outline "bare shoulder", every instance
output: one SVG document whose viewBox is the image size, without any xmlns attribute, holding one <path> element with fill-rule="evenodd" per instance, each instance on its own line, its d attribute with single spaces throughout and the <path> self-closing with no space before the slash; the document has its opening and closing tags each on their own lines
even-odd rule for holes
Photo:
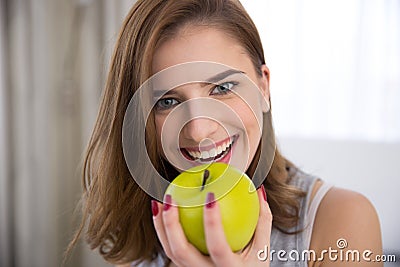
<svg viewBox="0 0 400 267">
<path fill-rule="evenodd" d="M 117 265 L 114 267 L 131 267 L 131 264 L 129 263 L 125 263 L 127 264 Z"/>
<path fill-rule="evenodd" d="M 329 190 L 321 202 L 317 214 L 317 218 L 322 222 L 329 222 L 329 225 L 331 225 L 332 220 L 337 221 L 341 226 L 345 222 L 355 222 L 362 223 L 361 219 L 366 217 L 371 219 L 376 218 L 377 220 L 377 214 L 375 209 L 370 201 L 363 195 L 359 193 L 352 191 L 335 187 L 334 187 L 330 190 Z M 364 223 L 372 222 L 368 220 Z M 338 215 L 342 215 L 340 219 Z M 318 216 L 319 215 L 324 215 L 326 216 Z"/>
<path fill-rule="evenodd" d="M 322 200 L 318 209 L 315 220 L 310 247 L 316 251 L 322 251 L 331 248 L 335 250 L 357 250 L 361 253 L 366 250 L 372 251 L 371 259 L 375 255 L 382 254 L 382 246 L 380 225 L 377 213 L 371 202 L 363 195 L 352 191 L 334 187 L 330 189 Z M 326 262 L 329 266 L 383 266 L 375 262 L 366 264 L 366 261 L 354 262 L 348 262 L 330 261 L 326 256 L 321 265 L 316 264 L 311 266 L 323 266 Z"/>
</svg>

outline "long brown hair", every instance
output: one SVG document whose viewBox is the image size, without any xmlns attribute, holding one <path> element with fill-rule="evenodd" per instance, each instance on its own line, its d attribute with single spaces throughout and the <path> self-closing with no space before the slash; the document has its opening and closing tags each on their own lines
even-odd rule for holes
<svg viewBox="0 0 400 267">
<path fill-rule="evenodd" d="M 154 230 L 150 205 L 151 198 L 135 183 L 125 163 L 122 146 L 122 126 L 125 112 L 130 100 L 136 91 L 151 75 L 151 64 L 154 52 L 158 45 L 175 34 L 182 25 L 199 25 L 219 28 L 234 38 L 245 50 L 252 61 L 257 72 L 261 75 L 261 65 L 265 64 L 264 53 L 259 35 L 253 22 L 238 0 L 138 0 L 132 8 L 124 21 L 114 52 L 97 120 L 87 150 L 83 168 L 83 217 L 81 226 L 70 245 L 70 249 L 76 243 L 83 231 L 91 249 L 98 249 L 103 258 L 112 263 L 123 263 L 135 260 L 151 260 L 163 251 Z M 297 224 L 299 209 L 299 198 L 305 194 L 288 184 L 289 177 L 287 169 L 291 164 L 275 149 L 275 156 L 270 172 L 264 182 L 268 196 L 268 200 L 273 216 L 273 226 L 284 232 Z M 157 170 L 166 177 L 174 169 L 161 160 L 157 155 L 153 129 L 150 122 L 147 133 L 149 155 Z"/>
</svg>

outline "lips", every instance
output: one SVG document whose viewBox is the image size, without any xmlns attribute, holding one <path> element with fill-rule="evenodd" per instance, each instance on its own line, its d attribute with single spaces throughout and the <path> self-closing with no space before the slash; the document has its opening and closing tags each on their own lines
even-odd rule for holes
<svg viewBox="0 0 400 267">
<path fill-rule="evenodd" d="M 186 158 L 191 161 L 210 162 L 208 161 L 218 160 L 224 158 L 230 152 L 233 145 L 238 138 L 238 134 L 233 136 L 226 139 L 211 145 L 203 147 L 192 147 L 180 148 L 180 150 L 185 157 Z"/>
</svg>

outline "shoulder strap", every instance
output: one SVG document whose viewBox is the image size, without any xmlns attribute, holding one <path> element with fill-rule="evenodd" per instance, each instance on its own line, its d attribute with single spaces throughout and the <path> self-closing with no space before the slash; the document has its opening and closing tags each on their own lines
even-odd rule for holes
<svg viewBox="0 0 400 267">
<path fill-rule="evenodd" d="M 307 213 L 306 220 L 306 227 L 304 230 L 304 235 L 305 241 L 304 239 L 305 249 L 309 249 L 310 245 L 312 232 L 316 214 L 321 201 L 326 194 L 333 186 L 333 185 L 324 182 L 318 190 L 311 202 Z"/>
</svg>

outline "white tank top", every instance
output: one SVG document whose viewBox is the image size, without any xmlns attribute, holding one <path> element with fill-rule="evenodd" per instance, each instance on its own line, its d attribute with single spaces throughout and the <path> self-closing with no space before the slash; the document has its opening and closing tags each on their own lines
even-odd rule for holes
<svg viewBox="0 0 400 267">
<path fill-rule="evenodd" d="M 291 177 L 290 184 L 306 192 L 306 195 L 300 202 L 299 221 L 297 225 L 289 230 L 289 232 L 293 232 L 303 230 L 299 233 L 290 235 L 283 233 L 273 227 L 271 234 L 271 248 L 270 253 L 271 267 L 286 266 L 307 267 L 312 231 L 317 210 L 323 198 L 331 187 L 333 186 L 323 182 L 310 203 L 311 194 L 316 182 L 320 179 L 317 177 L 307 174 L 296 168 L 292 168 L 288 171 Z M 271 256 L 272 249 L 274 252 Z M 281 250 L 285 252 L 278 252 Z"/>
</svg>

